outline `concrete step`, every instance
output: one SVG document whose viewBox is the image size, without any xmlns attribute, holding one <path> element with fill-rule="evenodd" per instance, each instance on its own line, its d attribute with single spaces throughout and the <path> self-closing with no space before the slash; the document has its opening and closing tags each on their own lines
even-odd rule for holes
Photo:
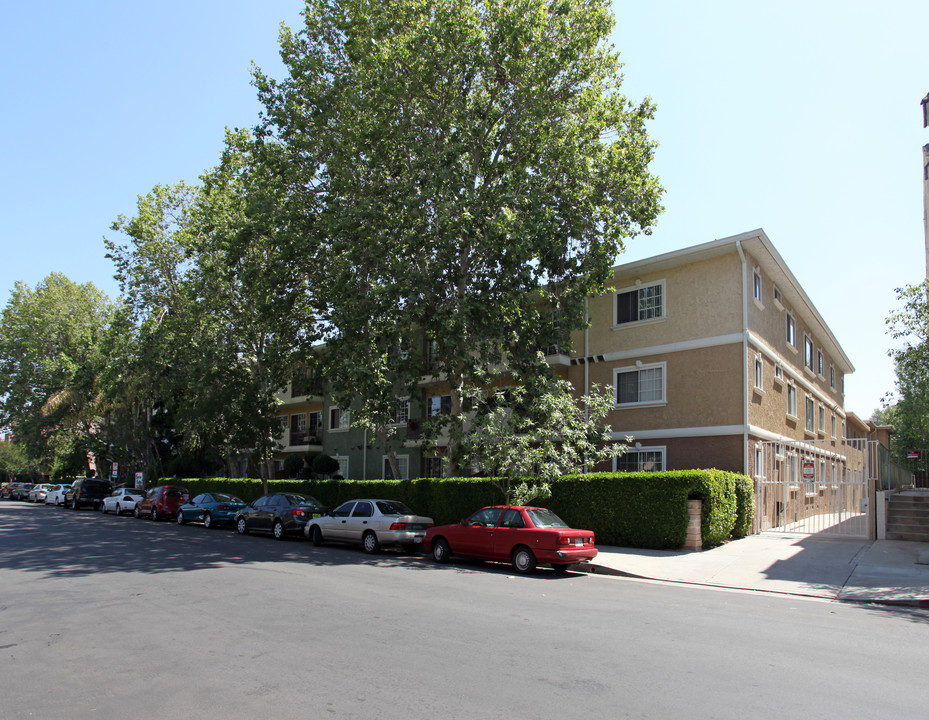
<svg viewBox="0 0 929 720">
<path fill-rule="evenodd" d="M 891 497 L 888 505 L 886 539 L 924 542 L 929 542 L 929 495 L 920 494 L 918 495 L 895 495 Z"/>
</svg>

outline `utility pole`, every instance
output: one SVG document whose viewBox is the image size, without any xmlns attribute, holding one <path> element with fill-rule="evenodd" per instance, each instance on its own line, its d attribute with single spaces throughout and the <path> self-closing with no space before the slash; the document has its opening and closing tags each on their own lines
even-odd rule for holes
<svg viewBox="0 0 929 720">
<path fill-rule="evenodd" d="M 924 180 L 923 178 L 924 192 L 924 231 L 926 254 L 926 277 L 929 282 L 929 144 L 925 144 L 922 148 Z M 924 128 L 929 127 L 929 93 L 921 102 Z"/>
</svg>

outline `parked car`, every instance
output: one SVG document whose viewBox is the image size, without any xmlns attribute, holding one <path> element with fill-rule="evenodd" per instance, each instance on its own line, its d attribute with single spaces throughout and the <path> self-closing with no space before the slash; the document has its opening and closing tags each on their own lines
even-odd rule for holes
<svg viewBox="0 0 929 720">
<path fill-rule="evenodd" d="M 458 524 L 433 527 L 427 531 L 423 541 L 424 548 L 431 552 L 436 562 L 444 563 L 453 555 L 499 561 L 510 562 L 518 573 L 527 574 L 534 571 L 538 563 L 550 564 L 556 572 L 564 572 L 572 564 L 591 561 L 597 554 L 593 531 L 572 529 L 554 513 L 544 508 L 521 506 L 493 506 L 483 508 Z"/>
<path fill-rule="evenodd" d="M 261 497 L 237 511 L 235 518 L 235 526 L 238 534 L 245 534 L 251 531 L 270 532 L 277 539 L 283 539 L 288 535 L 302 533 L 308 521 L 314 517 L 320 515 L 328 510 L 321 502 L 311 496 L 294 493 L 273 493 Z"/>
<path fill-rule="evenodd" d="M 147 516 L 156 521 L 163 518 L 167 518 L 175 516 L 178 507 L 188 500 L 189 494 L 187 488 L 166 485 L 155 487 L 147 491 L 144 497 L 135 504 L 133 515 L 137 518 Z"/>
<path fill-rule="evenodd" d="M 52 485 L 46 495 L 45 503 L 58 506 L 65 503 L 67 493 L 72 487 L 71 483 Z"/>
<path fill-rule="evenodd" d="M 101 478 L 83 478 L 74 482 L 66 492 L 65 506 L 77 510 L 87 505 L 94 509 L 98 509 L 104 498 L 112 492 L 114 486 L 109 481 Z"/>
<path fill-rule="evenodd" d="M 237 512 L 246 506 L 245 502 L 238 497 L 224 493 L 215 493 L 207 492 L 196 496 L 178 507 L 176 517 L 178 524 L 182 525 L 188 522 L 202 522 L 207 529 L 222 523 L 233 523 Z"/>
<path fill-rule="evenodd" d="M 12 485 L 12 482 L 2 482 L 0 485 L 0 499 L 9 499 L 10 486 Z"/>
<path fill-rule="evenodd" d="M 113 512 L 118 515 L 127 512 L 134 512 L 136 503 L 143 499 L 146 494 L 144 490 L 132 488 L 123 487 L 114 489 L 109 495 L 103 499 L 100 508 L 103 513 Z"/>
<path fill-rule="evenodd" d="M 427 529 L 435 524 L 431 518 L 417 515 L 400 501 L 380 499 L 359 499 L 346 502 L 334 510 L 309 521 L 304 532 L 316 547 L 327 541 L 334 541 L 360 544 L 366 553 L 377 553 L 382 546 L 397 545 L 409 551 L 418 551 Z"/>
<path fill-rule="evenodd" d="M 10 497 L 13 500 L 19 500 L 24 501 L 28 500 L 28 493 L 33 487 L 33 483 L 23 482 L 14 482 L 12 486 Z"/>
<path fill-rule="evenodd" d="M 27 499 L 32 503 L 44 502 L 48 490 L 52 485 L 43 483 L 34 485 L 29 491 Z"/>
</svg>

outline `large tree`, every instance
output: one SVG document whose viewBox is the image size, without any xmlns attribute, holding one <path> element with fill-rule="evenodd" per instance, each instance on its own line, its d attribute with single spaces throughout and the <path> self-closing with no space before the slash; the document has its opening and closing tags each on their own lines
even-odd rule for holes
<svg viewBox="0 0 929 720">
<path fill-rule="evenodd" d="M 41 464 L 43 470 L 57 475 L 72 474 L 86 470 L 88 454 L 99 450 L 99 410 L 96 380 L 103 360 L 99 345 L 114 310 L 107 296 L 91 283 L 78 284 L 59 273 L 52 273 L 34 288 L 17 281 L 0 319 L 0 427 L 10 429 L 30 460 Z"/>
<path fill-rule="evenodd" d="M 887 318 L 888 334 L 900 344 L 888 353 L 893 357 L 896 375 L 896 394 L 888 397 L 887 405 L 877 418 L 895 426 L 896 432 L 892 439 L 896 449 L 900 451 L 908 449 L 929 449 L 929 280 L 919 284 L 897 289 L 898 300 L 902 305 Z M 922 458 L 922 469 L 928 468 L 927 458 Z"/>
<path fill-rule="evenodd" d="M 188 451 L 214 449 L 233 469 L 241 452 L 253 456 L 267 479 L 275 431 L 281 426 L 275 417 L 276 394 L 289 379 L 295 356 L 302 356 L 312 342 L 312 313 L 306 308 L 311 298 L 307 279 L 288 255 L 291 245 L 278 243 L 279 192 L 269 174 L 272 161 L 257 162 L 253 155 L 264 150 L 254 145 L 248 133 L 230 131 L 220 165 L 204 174 L 200 185 L 159 186 L 140 200 L 135 218 L 120 217 L 113 226 L 127 238 L 122 244 L 107 242 L 136 325 L 138 370 L 145 378 L 134 386 L 147 389 L 150 403 L 166 405 Z"/>
<path fill-rule="evenodd" d="M 275 172 L 288 186 L 285 224 L 313 228 L 303 237 L 294 234 L 295 254 L 325 300 L 317 316 L 328 327 L 328 373 L 340 405 L 352 401 L 353 419 L 378 431 L 391 426 L 399 396 L 416 396 L 423 375 L 442 376 L 452 387 L 452 418 L 460 417 L 460 400 L 468 388 L 486 384 L 495 372 L 527 377 L 539 372 L 536 349 L 566 342 L 569 332 L 585 323 L 585 297 L 603 291 L 615 258 L 627 239 L 650 228 L 660 210 L 661 187 L 648 170 L 654 147 L 644 126 L 654 113 L 649 100 L 631 104 L 621 93 L 621 63 L 607 39 L 614 21 L 608 3 L 601 0 L 434 0 L 307 0 L 302 30 L 282 30 L 281 45 L 288 76 L 278 82 L 256 70 L 255 81 L 266 110 L 260 131 L 265 145 L 275 149 Z"/>
</svg>

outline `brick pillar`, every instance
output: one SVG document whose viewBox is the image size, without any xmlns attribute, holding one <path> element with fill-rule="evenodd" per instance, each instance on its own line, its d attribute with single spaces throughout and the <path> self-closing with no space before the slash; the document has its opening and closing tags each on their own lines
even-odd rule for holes
<svg viewBox="0 0 929 720">
<path fill-rule="evenodd" d="M 688 509 L 689 521 L 684 549 L 689 550 L 702 550 L 702 500 L 688 500 Z"/>
</svg>

